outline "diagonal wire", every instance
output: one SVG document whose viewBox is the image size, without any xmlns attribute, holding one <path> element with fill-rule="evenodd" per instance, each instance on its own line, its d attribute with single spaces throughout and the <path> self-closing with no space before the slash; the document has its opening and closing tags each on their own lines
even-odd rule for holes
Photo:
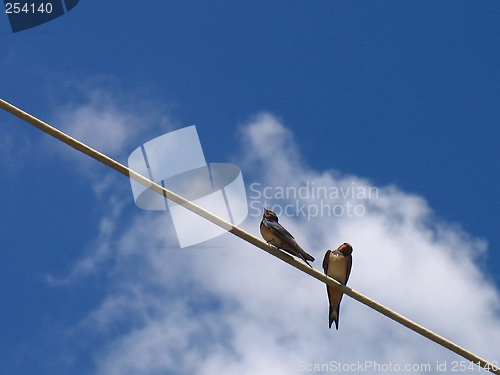
<svg viewBox="0 0 500 375">
<path fill-rule="evenodd" d="M 500 375 L 500 368 L 449 340 L 416 323 L 366 296 L 344 285 L 289 255 L 279 250 L 240 228 L 226 221 L 175 193 L 163 187 L 120 163 L 46 123 L 5 101 L 0 98 L 0 108 L 27 122 L 53 137 L 115 170 L 189 210 L 257 247 L 269 253 L 294 267 L 328 285 L 337 288 L 347 295 L 421 335 L 495 374 Z"/>
</svg>

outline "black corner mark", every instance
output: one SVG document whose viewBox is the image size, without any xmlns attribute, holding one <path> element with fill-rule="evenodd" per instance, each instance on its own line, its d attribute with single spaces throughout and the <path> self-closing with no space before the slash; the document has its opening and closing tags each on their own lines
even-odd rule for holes
<svg viewBox="0 0 500 375">
<path fill-rule="evenodd" d="M 38 26 L 47 22 L 51 21 L 65 13 L 64 4 L 67 12 L 72 9 L 78 4 L 79 0 L 65 0 L 63 5 L 62 0 L 46 0 L 16 1 L 4 0 L 5 8 L 5 12 L 8 16 L 11 28 L 14 33 Z"/>
<path fill-rule="evenodd" d="M 64 9 L 61 0 L 49 0 L 51 1 L 36 0 L 20 2 L 4 0 L 6 10 L 12 30 L 14 33 L 38 26 L 42 24 L 50 21 L 64 14 Z"/>
</svg>

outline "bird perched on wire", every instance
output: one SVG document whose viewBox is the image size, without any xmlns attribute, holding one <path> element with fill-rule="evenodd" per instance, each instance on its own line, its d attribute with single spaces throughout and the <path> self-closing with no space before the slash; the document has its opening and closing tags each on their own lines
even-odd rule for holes
<svg viewBox="0 0 500 375">
<path fill-rule="evenodd" d="M 282 225 L 278 223 L 278 217 L 272 210 L 264 209 L 263 217 L 260 226 L 260 231 L 262 236 L 268 244 L 274 245 L 274 246 L 302 259 L 307 264 L 312 267 L 307 261 L 314 261 L 314 258 L 300 247 L 293 237 Z"/>
<path fill-rule="evenodd" d="M 327 250 L 323 262 L 323 268 L 326 275 L 336 280 L 345 285 L 348 281 L 352 265 L 352 246 L 348 243 L 344 243 L 335 250 Z M 331 328 L 333 322 L 335 322 L 336 329 L 338 329 L 340 305 L 343 294 L 340 290 L 334 287 L 327 285 L 327 291 L 329 302 L 329 328 Z"/>
</svg>

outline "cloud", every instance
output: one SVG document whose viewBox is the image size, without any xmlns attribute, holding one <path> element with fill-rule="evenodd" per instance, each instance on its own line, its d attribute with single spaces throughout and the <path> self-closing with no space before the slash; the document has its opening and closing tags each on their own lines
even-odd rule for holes
<svg viewBox="0 0 500 375">
<path fill-rule="evenodd" d="M 116 213 L 114 221 L 124 220 L 127 224 L 107 236 L 101 236 L 94 242 L 95 248 L 113 248 L 108 266 L 109 286 L 100 306 L 89 313 L 76 329 L 95 332 L 102 340 L 95 352 L 95 374 L 174 374 L 263 373 L 284 374 L 308 372 L 332 372 L 340 366 L 362 365 L 369 372 L 376 366 L 413 366 L 414 373 L 427 372 L 426 367 L 447 362 L 448 373 L 459 357 L 348 297 L 343 297 L 339 331 L 327 329 L 328 302 L 324 285 L 228 233 L 207 243 L 179 250 L 168 214 L 158 215 L 136 210 Z M 354 262 L 348 285 L 489 360 L 500 360 L 495 344 L 500 335 L 499 292 L 477 266 L 477 261 L 487 250 L 487 243 L 466 233 L 457 226 L 440 220 L 422 197 L 404 192 L 395 186 L 373 186 L 368 179 L 335 171 L 317 171 L 303 161 L 291 130 L 272 114 L 263 113 L 240 127 L 240 135 L 244 154 L 239 161 L 247 186 L 255 184 L 248 203 L 267 204 L 282 212 L 280 220 L 304 248 L 316 258 L 313 266 L 320 268 L 324 252 L 346 242 L 352 243 Z M 259 213 L 253 209 L 242 226 L 251 233 L 258 234 Z M 115 122 L 104 116 L 114 127 L 113 133 L 122 134 L 130 124 L 118 116 Z M 91 108 L 75 112 L 75 118 L 99 118 Z M 80 264 L 99 263 L 97 252 L 88 255 Z M 121 144 L 128 142 L 129 136 L 120 136 Z"/>
<path fill-rule="evenodd" d="M 168 114 L 169 106 L 167 105 L 133 97 L 124 92 L 124 88 L 111 77 L 100 77 L 82 82 L 64 82 L 68 89 L 63 97 L 61 93 L 52 93 L 54 96 L 52 105 L 54 114 L 48 123 L 81 142 L 121 163 L 126 165 L 129 154 L 143 142 L 172 130 L 180 126 Z M 109 191 L 111 187 L 116 186 L 116 173 L 106 169 L 109 173 L 105 176 L 93 159 L 60 142 L 56 142 L 50 137 L 44 138 L 45 152 L 49 154 L 56 152 L 58 156 L 75 163 L 80 172 L 91 178 L 94 192 L 99 196 Z"/>
<path fill-rule="evenodd" d="M 62 130 L 71 136 L 108 155 L 120 156 L 133 145 L 133 142 L 143 130 L 166 125 L 167 129 L 171 125 L 167 117 L 157 111 L 158 116 L 151 116 L 145 108 L 152 104 L 144 102 L 135 102 L 135 106 L 131 106 L 131 99 L 123 94 L 114 94 L 92 87 L 80 87 L 82 97 L 77 101 L 67 100 L 65 105 L 56 108 L 57 115 L 54 120 Z M 143 109 L 142 113 L 138 112 L 137 108 Z"/>
<path fill-rule="evenodd" d="M 115 87 L 115 82 L 107 77 L 79 84 L 68 83 L 71 92 L 65 100 L 60 100 L 54 110 L 54 115 L 50 123 L 73 138 L 126 165 L 129 154 L 138 146 L 136 143 L 139 132 L 143 136 L 152 133 L 157 135 L 179 126 L 168 115 L 164 106 L 130 97 Z M 44 145 L 47 153 L 54 153 L 68 161 L 91 182 L 93 192 L 100 202 L 101 217 L 98 221 L 97 236 L 84 247 L 85 255 L 75 263 L 66 277 L 47 275 L 45 280 L 52 286 L 69 285 L 91 275 L 99 273 L 106 267 L 116 254 L 113 243 L 116 239 L 117 232 L 127 225 L 127 204 L 133 201 L 130 192 L 130 183 L 125 177 L 113 170 L 103 167 L 95 160 L 47 136 Z M 105 85 L 106 89 L 100 87 Z"/>
</svg>

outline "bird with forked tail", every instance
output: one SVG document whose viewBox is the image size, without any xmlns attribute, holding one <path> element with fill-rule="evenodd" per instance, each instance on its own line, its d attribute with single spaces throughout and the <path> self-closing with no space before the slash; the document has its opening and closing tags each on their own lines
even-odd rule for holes
<svg viewBox="0 0 500 375">
<path fill-rule="evenodd" d="M 262 236 L 266 242 L 280 249 L 282 249 L 290 254 L 300 258 L 307 264 L 312 267 L 307 261 L 314 261 L 314 258 L 300 247 L 294 238 L 282 225 L 278 223 L 278 217 L 272 210 L 264 209 L 263 217 L 260 226 L 260 231 Z"/>
<path fill-rule="evenodd" d="M 324 257 L 323 264 L 323 268 L 326 275 L 336 280 L 345 285 L 346 285 L 351 271 L 352 263 L 352 246 L 348 243 L 342 243 L 335 251 L 329 250 L 327 251 Z M 340 306 L 343 294 L 340 290 L 334 287 L 327 285 L 327 291 L 329 302 L 329 328 L 331 328 L 333 322 L 335 322 L 336 329 L 338 330 Z"/>
</svg>

